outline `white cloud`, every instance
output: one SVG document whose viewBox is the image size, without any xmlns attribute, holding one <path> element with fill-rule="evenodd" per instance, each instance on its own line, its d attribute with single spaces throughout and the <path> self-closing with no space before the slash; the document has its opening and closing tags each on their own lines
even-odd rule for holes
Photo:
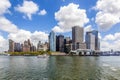
<svg viewBox="0 0 120 80">
<path fill-rule="evenodd" d="M 120 5 L 119 7 L 120 3 L 120 0 L 98 0 L 96 6 L 94 8 L 99 11 L 98 12 L 96 15 L 96 22 L 101 30 L 107 30 L 111 28 L 113 26 L 118 23 L 120 23 Z"/>
<path fill-rule="evenodd" d="M 44 41 L 48 40 L 48 34 L 44 32 L 40 31 L 35 31 L 35 32 L 31 34 L 31 40 L 36 41 L 40 41 L 38 40 Z"/>
<path fill-rule="evenodd" d="M 57 29 L 62 30 L 64 32 L 71 31 L 71 29 L 72 27 L 77 25 L 81 27 L 85 26 L 83 25 L 85 24 L 90 21 L 88 20 L 90 19 L 88 19 L 86 14 L 86 10 L 82 9 L 80 9 L 78 4 L 70 3 L 70 4 L 66 6 L 62 6 L 58 12 L 55 12 L 55 18 L 58 22 L 57 26 L 58 25 Z M 56 26 L 53 28 L 54 30 Z"/>
<path fill-rule="evenodd" d="M 9 46 L 8 40 L 9 39 L 11 39 L 15 42 L 22 43 L 24 43 L 24 41 L 30 39 L 34 46 L 35 45 L 36 46 L 38 42 L 39 41 L 40 41 L 44 42 L 48 40 L 48 34 L 44 32 L 40 31 L 36 31 L 32 33 L 32 32 L 20 29 L 18 32 L 14 33 L 10 33 L 8 36 L 8 39 L 5 39 L 6 38 L 3 38 L 0 34 L 0 52 L 3 51 L 7 51 L 8 50 L 8 46 Z"/>
<path fill-rule="evenodd" d="M 35 3 L 32 1 L 24 1 L 22 5 L 17 5 L 19 6 L 15 7 L 16 10 L 20 12 L 25 14 L 28 18 L 30 21 L 32 19 L 32 15 L 37 13 L 38 9 L 39 11 L 39 6 Z"/>
<path fill-rule="evenodd" d="M 16 42 L 20 42 L 23 43 L 26 39 L 30 39 L 31 33 L 31 32 L 24 30 L 20 29 L 22 30 L 17 31 L 19 32 L 14 33 L 10 33 L 8 36 L 9 39 L 11 39 Z"/>
<path fill-rule="evenodd" d="M 22 30 L 23 29 L 20 30 L 16 33 L 10 33 L 8 36 L 8 38 L 13 40 L 13 41 L 22 43 L 26 40 L 29 39 L 33 42 L 32 43 L 36 45 L 38 42 L 39 41 L 40 41 L 44 42 L 48 40 L 48 34 L 44 32 L 40 31 L 36 31 L 32 33 L 30 31 Z"/>
<path fill-rule="evenodd" d="M 2 14 L 9 12 L 8 8 L 12 7 L 11 6 L 10 2 L 8 1 L 10 0 L 2 0 L 0 3 L 0 15 L 4 15 Z"/>
<path fill-rule="evenodd" d="M 4 13 L 10 12 L 8 10 L 9 7 L 10 9 L 11 5 L 9 1 L 10 0 L 4 0 L 0 2 L 0 30 L 6 32 L 8 32 L 8 39 L 5 39 L 2 35 L 1 37 L 2 34 L 0 33 L 1 34 L 0 37 L 0 52 L 3 51 L 8 50 L 8 45 L 9 47 L 8 40 L 9 39 L 11 39 L 16 42 L 18 42 L 22 43 L 26 40 L 29 39 L 34 43 L 32 44 L 36 44 L 39 40 L 45 42 L 43 41 L 47 41 L 48 39 L 48 34 L 44 32 L 40 31 L 36 31 L 32 33 L 32 32 L 21 29 L 20 29 L 14 24 L 6 18 L 4 17 Z M 26 17 L 27 16 L 30 20 L 33 13 L 34 14 L 39 10 L 37 4 L 33 3 L 35 2 L 29 1 L 24 1 L 23 5 L 22 6 L 18 5 L 15 9 L 19 11 L 20 12 L 24 13 Z M 24 18 L 26 18 L 25 16 Z"/>
<path fill-rule="evenodd" d="M 42 10 L 37 14 L 42 15 L 46 15 L 47 13 L 48 12 L 44 9 Z"/>
<path fill-rule="evenodd" d="M 113 41 L 111 40 L 116 40 L 120 39 L 120 33 L 114 33 L 116 34 L 111 35 L 113 34 L 109 34 L 105 36 L 103 40 L 108 40 Z"/>
<path fill-rule="evenodd" d="M 102 38 L 101 33 L 98 33 L 98 37 L 101 41 Z"/>
<path fill-rule="evenodd" d="M 6 18 L 4 16 L 5 13 L 10 13 L 10 11 L 8 10 L 11 6 L 11 4 L 9 0 L 2 0 L 0 3 L 0 30 L 10 33 L 17 32 L 18 31 L 17 26 L 13 24 L 13 23 Z"/>
<path fill-rule="evenodd" d="M 37 45 L 38 41 L 40 41 L 44 42 L 48 40 L 48 34 L 44 32 L 40 31 L 35 31 L 35 32 L 31 34 L 31 38 L 30 38 L 32 42 L 36 45 Z"/>
<path fill-rule="evenodd" d="M 18 31 L 18 30 L 17 26 L 4 17 L 0 17 L 0 30 L 10 33 L 14 33 Z"/>
<path fill-rule="evenodd" d="M 101 50 L 104 51 L 110 51 L 112 49 L 115 51 L 119 51 L 120 49 L 120 40 L 112 41 L 113 42 L 103 41 L 105 40 L 101 41 Z"/>
<path fill-rule="evenodd" d="M 114 50 L 118 50 L 119 52 L 120 46 L 120 33 L 115 33 L 113 34 L 109 34 L 105 36 L 105 37 L 101 39 L 101 50 L 105 51 L 113 49 Z"/>
<path fill-rule="evenodd" d="M 0 35 L 0 52 L 2 52 L 6 50 L 8 50 L 8 41 L 5 39 Z"/>
<path fill-rule="evenodd" d="M 104 38 L 104 40 L 115 40 L 115 39 L 114 35 L 110 34 L 108 36 L 107 34 Z"/>
<path fill-rule="evenodd" d="M 56 26 L 52 29 L 54 32 L 63 32 L 63 31 L 60 27 Z"/>
<path fill-rule="evenodd" d="M 85 33 L 89 31 L 92 31 L 93 30 L 91 25 L 89 25 L 85 27 L 84 30 Z"/>
</svg>

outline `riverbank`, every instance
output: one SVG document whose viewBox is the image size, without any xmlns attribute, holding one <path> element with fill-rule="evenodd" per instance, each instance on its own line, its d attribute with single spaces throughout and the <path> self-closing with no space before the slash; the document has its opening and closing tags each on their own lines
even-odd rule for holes
<svg viewBox="0 0 120 80">
<path fill-rule="evenodd" d="M 69 55 L 63 52 L 52 52 L 51 55 L 54 56 L 66 56 Z"/>
<path fill-rule="evenodd" d="M 86 54 L 82 55 L 81 53 L 81 55 L 73 54 L 69 54 L 62 52 L 56 52 L 44 51 L 40 51 L 38 52 L 12 52 L 1 54 L 2 55 L 16 56 L 36 56 L 45 54 L 53 56 L 120 56 L 120 54 Z"/>
<path fill-rule="evenodd" d="M 51 55 L 51 52 L 49 51 L 39 51 L 37 52 L 9 52 L 7 53 L 11 55 L 9 56 L 36 56 L 45 54 L 50 55 Z"/>
</svg>

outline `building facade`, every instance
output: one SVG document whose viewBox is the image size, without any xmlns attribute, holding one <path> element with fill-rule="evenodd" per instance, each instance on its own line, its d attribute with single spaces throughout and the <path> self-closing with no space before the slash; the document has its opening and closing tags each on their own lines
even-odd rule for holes
<svg viewBox="0 0 120 80">
<path fill-rule="evenodd" d="M 28 41 L 24 41 L 23 50 L 22 48 L 23 52 L 30 52 L 30 46 Z"/>
<path fill-rule="evenodd" d="M 21 44 L 19 43 L 14 43 L 14 52 L 21 52 Z"/>
<path fill-rule="evenodd" d="M 49 50 L 52 51 L 56 51 L 56 36 L 54 31 L 52 31 L 51 33 L 50 31 L 49 38 Z"/>
<path fill-rule="evenodd" d="M 98 31 L 94 30 L 92 31 L 86 32 L 85 42 L 86 42 L 87 49 L 98 50 L 100 50 L 100 44 L 98 36 Z"/>
<path fill-rule="evenodd" d="M 79 47 L 84 45 L 83 42 L 84 35 L 84 31 L 83 27 L 75 26 L 73 27 L 72 28 L 72 42 L 73 50 L 75 50 L 83 47 Z"/>
<path fill-rule="evenodd" d="M 14 41 L 10 39 L 9 40 L 9 52 L 14 52 Z"/>
<path fill-rule="evenodd" d="M 64 51 L 65 53 L 69 53 L 72 49 L 72 39 L 71 41 L 70 37 L 66 37 L 64 40 Z"/>
<path fill-rule="evenodd" d="M 43 42 L 42 44 L 40 40 L 37 45 L 37 51 L 47 51 L 48 49 L 48 43 L 46 41 L 43 45 Z"/>
<path fill-rule="evenodd" d="M 62 52 L 64 52 L 64 36 L 63 35 L 59 35 L 57 36 L 56 37 L 56 50 Z"/>
</svg>

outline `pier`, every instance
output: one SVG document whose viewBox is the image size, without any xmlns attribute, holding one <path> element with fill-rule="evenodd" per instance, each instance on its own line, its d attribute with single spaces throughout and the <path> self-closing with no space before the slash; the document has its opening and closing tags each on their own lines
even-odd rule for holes
<svg viewBox="0 0 120 80">
<path fill-rule="evenodd" d="M 88 49 L 79 49 L 75 50 L 71 50 L 69 53 L 69 55 L 73 55 L 86 56 L 99 56 L 101 52 L 99 51 Z"/>
</svg>

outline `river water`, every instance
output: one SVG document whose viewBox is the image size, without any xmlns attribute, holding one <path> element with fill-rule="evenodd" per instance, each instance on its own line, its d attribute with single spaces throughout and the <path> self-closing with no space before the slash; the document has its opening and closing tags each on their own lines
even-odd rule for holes
<svg viewBox="0 0 120 80">
<path fill-rule="evenodd" d="M 120 80 L 120 57 L 118 56 L 102 56 L 98 57 L 86 56 L 52 56 L 48 58 L 38 58 L 35 56 L 29 56 L 31 57 L 23 56 L 0 56 L 0 80 Z"/>
</svg>

